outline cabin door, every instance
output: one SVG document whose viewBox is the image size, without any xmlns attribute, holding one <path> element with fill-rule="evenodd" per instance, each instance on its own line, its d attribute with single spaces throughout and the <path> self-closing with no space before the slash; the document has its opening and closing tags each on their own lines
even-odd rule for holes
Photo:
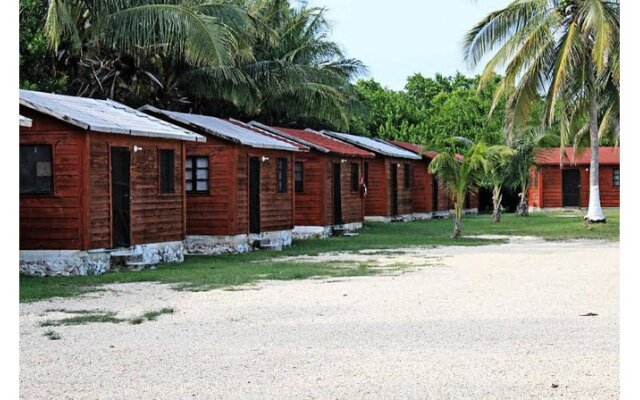
<svg viewBox="0 0 640 400">
<path fill-rule="evenodd" d="M 438 211 L 438 196 L 439 198 L 438 187 L 439 187 L 437 179 L 433 176 L 432 183 L 432 211 Z"/>
<path fill-rule="evenodd" d="M 398 210 L 398 168 L 397 164 L 393 163 L 391 165 L 391 212 L 393 216 L 399 215 Z"/>
<path fill-rule="evenodd" d="M 341 190 L 341 164 L 333 164 L 333 225 L 339 225 L 343 224 L 342 215 Z"/>
<path fill-rule="evenodd" d="M 131 162 L 129 149 L 125 147 L 111 147 L 111 183 L 112 219 L 112 247 L 129 247 L 131 243 L 130 238 L 130 164 Z"/>
<path fill-rule="evenodd" d="M 256 157 L 250 157 L 249 162 L 249 233 L 260 233 L 260 160 Z"/>
<path fill-rule="evenodd" d="M 563 169 L 562 172 L 563 205 L 563 207 L 579 207 L 580 193 L 580 171 L 577 169 Z"/>
</svg>

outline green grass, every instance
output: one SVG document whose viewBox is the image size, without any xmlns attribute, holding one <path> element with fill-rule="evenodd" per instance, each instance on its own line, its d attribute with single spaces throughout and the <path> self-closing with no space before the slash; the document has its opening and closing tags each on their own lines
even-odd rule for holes
<svg viewBox="0 0 640 400">
<path fill-rule="evenodd" d="M 44 327 L 55 326 L 61 326 L 84 325 L 90 323 L 118 323 L 126 321 L 120 318 L 115 317 L 116 313 L 114 312 L 93 312 L 57 320 L 47 320 L 40 323 L 40 326 Z"/>
<path fill-rule="evenodd" d="M 47 337 L 51 340 L 57 340 L 61 339 L 61 336 L 56 331 L 52 330 L 48 330 L 42 335 L 46 337 Z"/>
<path fill-rule="evenodd" d="M 517 217 L 511 214 L 504 215 L 501 224 L 492 224 L 490 215 L 466 216 L 463 220 L 463 238 L 456 240 L 452 238 L 453 221 L 449 219 L 384 224 L 380 223 L 367 224 L 359 236 L 299 241 L 295 241 L 292 247 L 281 252 L 269 251 L 259 251 L 246 254 L 208 257 L 198 256 L 186 257 L 184 263 L 167 264 L 157 269 L 134 272 L 113 272 L 98 276 L 48 277 L 20 277 L 20 301 L 24 302 L 48 299 L 54 297 L 69 297 L 104 289 L 102 285 L 112 283 L 145 282 L 157 282 L 169 284 L 179 290 L 209 290 L 217 288 L 231 288 L 254 283 L 260 280 L 281 280 L 304 279 L 312 277 L 339 277 L 372 275 L 386 272 L 370 262 L 347 266 L 332 262 L 319 262 L 299 263 L 277 259 L 283 256 L 314 255 L 326 252 L 355 251 L 367 249 L 379 249 L 382 254 L 402 247 L 452 245 L 472 246 L 490 244 L 502 241 L 474 238 L 469 236 L 486 234 L 538 236 L 550 240 L 561 240 L 581 238 L 619 240 L 619 211 L 607 211 L 607 224 L 585 225 L 578 213 L 557 213 L 533 214 L 527 218 Z"/>
<path fill-rule="evenodd" d="M 142 316 L 133 318 L 128 322 L 135 325 L 143 323 L 145 321 L 154 321 L 160 316 L 166 314 L 173 314 L 175 309 L 166 307 L 159 310 L 149 311 L 143 314 Z"/>
</svg>

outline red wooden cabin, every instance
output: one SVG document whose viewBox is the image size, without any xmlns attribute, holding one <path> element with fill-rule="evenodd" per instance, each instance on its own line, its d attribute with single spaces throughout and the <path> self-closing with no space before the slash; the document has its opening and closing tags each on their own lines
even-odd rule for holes
<svg viewBox="0 0 640 400">
<path fill-rule="evenodd" d="M 431 216 L 445 216 L 449 214 L 449 210 L 453 209 L 454 205 L 444 186 L 438 182 L 437 178 L 427 171 L 431 161 L 437 154 L 437 152 L 431 151 L 424 151 L 420 145 L 399 141 L 391 141 L 393 144 L 418 154 L 422 155 L 423 162 L 414 164 L 414 171 L 415 183 L 413 187 L 414 205 L 414 213 L 416 213 L 418 218 L 423 218 L 424 213 L 430 213 Z M 469 192 L 465 202 L 464 213 L 477 213 L 478 205 L 478 197 L 476 192 Z"/>
<path fill-rule="evenodd" d="M 589 171 L 591 154 L 590 150 L 584 150 L 581 154 L 577 154 L 571 149 L 566 149 L 563 156 L 560 148 L 547 148 L 539 151 L 536 155 L 535 161 L 536 165 L 531 169 L 531 182 L 528 193 L 529 210 L 552 209 L 569 207 L 584 208 L 588 207 L 589 199 Z M 620 201 L 620 157 L 619 148 L 607 147 L 599 147 L 599 182 L 600 198 L 602 207 L 619 207 Z M 560 161 L 562 156 L 562 168 Z"/>
<path fill-rule="evenodd" d="M 367 195 L 365 199 L 365 220 L 382 221 L 389 221 L 400 217 L 404 219 L 410 218 L 413 211 L 413 177 L 412 172 L 414 163 L 421 160 L 421 156 L 415 153 L 380 140 L 347 134 L 328 131 L 321 131 L 325 134 L 366 150 L 375 154 L 375 158 L 364 161 L 363 169 L 364 175 L 364 182 L 367 188 Z"/>
<path fill-rule="evenodd" d="M 204 137 L 157 119 L 113 101 L 91 99 L 20 90 L 20 113 L 32 120 L 31 126 L 20 126 L 20 225 L 21 273 L 35 275 L 60 275 L 100 273 L 110 269 L 112 249 L 127 249 L 132 263 L 144 264 L 183 260 L 183 241 L 186 230 L 183 182 L 183 166 L 186 142 L 205 141 Z"/>
<path fill-rule="evenodd" d="M 334 231 L 352 231 L 361 228 L 364 217 L 364 197 L 362 191 L 362 173 L 364 160 L 374 159 L 374 154 L 319 132 L 278 127 L 271 127 L 255 122 L 250 122 L 253 126 L 294 141 L 309 148 L 310 152 L 297 154 L 294 167 L 295 205 L 295 222 L 294 235 L 299 238 L 314 236 L 327 237 Z"/>
<path fill-rule="evenodd" d="M 294 203 L 293 184 L 294 152 L 307 150 L 305 147 L 256 129 L 241 122 L 221 119 L 215 117 L 162 110 L 146 105 L 142 110 L 165 120 L 196 132 L 208 138 L 206 143 L 193 143 L 186 146 L 186 159 L 187 237 L 185 244 L 187 252 L 197 254 L 216 254 L 228 252 L 246 252 L 252 247 L 280 248 L 291 244 L 294 221 Z"/>
</svg>

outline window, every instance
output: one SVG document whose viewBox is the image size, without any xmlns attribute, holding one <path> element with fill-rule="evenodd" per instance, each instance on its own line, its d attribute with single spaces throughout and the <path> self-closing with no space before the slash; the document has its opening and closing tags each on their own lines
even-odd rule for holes
<svg viewBox="0 0 640 400">
<path fill-rule="evenodd" d="M 620 185 L 620 169 L 621 168 L 617 167 L 613 169 L 613 186 L 615 187 L 619 187 Z"/>
<path fill-rule="evenodd" d="M 351 166 L 351 192 L 355 192 L 359 191 L 359 165 L 356 163 L 352 163 Z"/>
<path fill-rule="evenodd" d="M 209 161 L 208 156 L 192 156 L 186 158 L 186 193 L 208 193 Z"/>
<path fill-rule="evenodd" d="M 304 182 L 303 169 L 303 163 L 301 162 L 295 162 L 294 168 L 295 190 L 296 193 L 303 193 L 304 189 L 303 182 Z"/>
<path fill-rule="evenodd" d="M 51 145 L 20 145 L 20 194 L 53 194 L 52 156 L 52 149 Z"/>
<path fill-rule="evenodd" d="M 174 150 L 160 150 L 159 154 L 160 164 L 160 193 L 175 193 L 175 180 L 174 157 Z"/>
<path fill-rule="evenodd" d="M 365 162 L 364 165 L 364 172 L 363 170 L 364 178 L 364 182 L 367 187 L 369 183 L 368 178 L 368 172 L 369 166 L 368 162 Z"/>
<path fill-rule="evenodd" d="M 287 159 L 283 158 L 277 158 L 277 190 L 279 193 L 283 193 L 287 192 Z"/>
<path fill-rule="evenodd" d="M 407 189 L 411 188 L 411 177 L 412 173 L 411 164 L 404 164 L 404 188 Z"/>
</svg>

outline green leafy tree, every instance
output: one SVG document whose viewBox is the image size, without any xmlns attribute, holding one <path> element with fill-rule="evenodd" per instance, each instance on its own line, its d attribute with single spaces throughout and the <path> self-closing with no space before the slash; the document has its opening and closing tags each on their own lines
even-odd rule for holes
<svg viewBox="0 0 640 400">
<path fill-rule="evenodd" d="M 438 154 L 434 157 L 429 166 L 429 171 L 437 177 L 438 181 L 442 183 L 453 201 L 455 210 L 454 219 L 454 238 L 460 238 L 462 231 L 462 212 L 467 193 L 471 188 L 479 186 L 483 179 L 491 170 L 494 166 L 502 164 L 511 153 L 511 149 L 502 145 L 488 145 L 483 142 L 475 143 L 465 138 L 459 137 L 450 137 L 435 142 L 430 148 L 438 150 Z"/>
<path fill-rule="evenodd" d="M 535 105 L 544 91 L 544 103 L 543 122 L 547 125 L 556 119 L 558 107 L 562 129 L 563 147 L 568 138 L 580 143 L 579 137 L 588 133 L 591 150 L 589 208 L 584 220 L 588 222 L 605 222 L 605 217 L 600 204 L 599 185 L 599 159 L 598 154 L 599 138 L 604 131 L 617 130 L 619 115 L 619 0 L 514 0 L 504 8 L 491 13 L 479 22 L 467 33 L 464 43 L 465 58 L 471 67 L 478 65 L 490 52 L 495 51 L 486 64 L 480 82 L 480 86 L 487 82 L 497 68 L 505 67 L 504 76 L 495 93 L 494 104 L 506 98 L 505 122 L 508 134 L 512 135 L 529 120 Z"/>
</svg>

